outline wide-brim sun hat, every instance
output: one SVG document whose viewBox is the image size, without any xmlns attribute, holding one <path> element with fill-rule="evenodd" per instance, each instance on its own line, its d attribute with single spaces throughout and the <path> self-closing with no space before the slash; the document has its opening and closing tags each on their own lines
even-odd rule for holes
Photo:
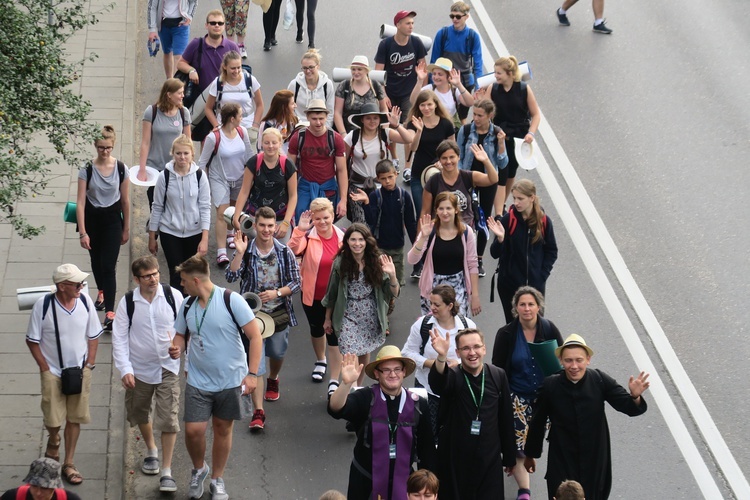
<svg viewBox="0 0 750 500">
<path fill-rule="evenodd" d="M 309 101 L 309 102 L 307 107 L 305 111 L 306 114 L 313 112 L 323 112 L 329 115 L 330 111 L 327 108 L 324 100 L 320 99 L 313 99 Z"/>
<path fill-rule="evenodd" d="M 535 149 L 533 143 L 526 143 L 523 139 L 515 138 L 516 145 L 515 149 L 516 159 L 520 167 L 526 170 L 532 170 L 538 167 L 538 161 L 535 156 Z"/>
<path fill-rule="evenodd" d="M 365 372 L 370 379 L 375 379 L 375 371 L 382 362 L 393 360 L 400 361 L 404 364 L 405 377 L 413 373 L 416 368 L 416 362 L 410 358 L 403 356 L 399 348 L 393 345 L 387 345 L 380 349 L 375 360 L 365 366 Z"/>
<path fill-rule="evenodd" d="M 443 57 L 440 57 L 433 63 L 427 66 L 427 71 L 431 72 L 436 69 L 439 69 L 445 71 L 449 74 L 453 68 L 453 64 L 451 60 Z"/>
<path fill-rule="evenodd" d="M 590 357 L 594 355 L 594 351 L 588 346 L 585 341 L 580 335 L 576 334 L 570 334 L 565 340 L 562 346 L 555 348 L 555 354 L 559 359 L 564 349 L 572 347 L 580 347 L 584 349 Z"/>
<path fill-rule="evenodd" d="M 371 69 L 369 65 L 369 61 L 367 57 L 363 55 L 355 55 L 350 65 L 350 68 L 353 67 L 365 68 L 369 72 Z"/>
<path fill-rule="evenodd" d="M 363 128 L 362 123 L 362 117 L 370 115 L 376 115 L 380 117 L 380 126 L 388 122 L 388 114 L 384 112 L 381 112 L 377 104 L 373 103 L 367 103 L 362 106 L 360 113 L 351 115 L 348 119 L 350 123 L 354 126 L 358 128 Z"/>
<path fill-rule="evenodd" d="M 137 178 L 138 173 L 140 169 L 140 165 L 136 165 L 129 169 L 129 179 L 132 184 L 138 186 L 146 187 L 155 186 L 156 184 L 159 172 L 152 167 L 148 166 L 145 167 L 147 176 L 147 181 L 142 181 Z"/>
<path fill-rule="evenodd" d="M 440 168 L 434 165 L 431 165 L 424 169 L 421 175 L 421 184 L 423 188 L 431 177 L 440 173 Z"/>
<path fill-rule="evenodd" d="M 264 312 L 259 312 L 255 314 L 255 320 L 258 321 L 261 332 L 261 338 L 265 339 L 271 336 L 275 333 L 275 324 L 273 318 L 268 314 Z"/>
</svg>

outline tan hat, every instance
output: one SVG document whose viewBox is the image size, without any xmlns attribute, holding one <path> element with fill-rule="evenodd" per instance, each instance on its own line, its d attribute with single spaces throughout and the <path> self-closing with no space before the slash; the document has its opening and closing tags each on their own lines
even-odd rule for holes
<svg viewBox="0 0 750 500">
<path fill-rule="evenodd" d="M 589 347 L 587 345 L 584 339 L 580 335 L 576 334 L 570 334 L 565 340 L 562 346 L 555 348 L 555 355 L 560 358 L 564 349 L 570 347 L 580 347 L 586 350 L 587 353 L 590 357 L 594 355 L 593 350 Z"/>
<path fill-rule="evenodd" d="M 431 165 L 424 169 L 421 175 L 421 182 L 423 189 L 429 179 L 433 176 L 440 173 L 440 169 L 434 165 Z"/>
<path fill-rule="evenodd" d="M 268 314 L 264 312 L 259 312 L 255 314 L 255 318 L 258 322 L 261 333 L 261 337 L 264 339 L 272 336 L 275 332 L 275 324 L 273 318 Z"/>
<path fill-rule="evenodd" d="M 393 345 L 386 345 L 378 353 L 375 361 L 369 363 L 365 368 L 365 373 L 372 379 L 376 379 L 374 373 L 378 366 L 383 362 L 393 360 L 401 361 L 404 364 L 405 376 L 408 376 L 413 373 L 416 367 L 415 361 L 410 358 L 404 357 L 398 347 Z"/>
<path fill-rule="evenodd" d="M 434 63 L 427 66 L 427 71 L 431 72 L 435 69 L 443 70 L 450 74 L 450 73 L 453 68 L 453 63 L 451 60 L 444 57 L 439 57 Z"/>
<path fill-rule="evenodd" d="M 320 99 L 313 99 L 309 101 L 307 108 L 305 112 L 307 114 L 313 112 L 323 112 L 327 114 L 331 112 L 327 108 L 324 100 Z"/>
<path fill-rule="evenodd" d="M 350 67 L 363 67 L 367 69 L 368 71 L 372 68 L 369 67 L 369 61 L 367 57 L 363 55 L 355 55 L 350 65 Z"/>
<path fill-rule="evenodd" d="M 83 273 L 75 264 L 63 264 L 56 268 L 52 277 L 55 284 L 67 281 L 78 283 L 85 281 L 89 275 L 88 273 Z"/>
</svg>

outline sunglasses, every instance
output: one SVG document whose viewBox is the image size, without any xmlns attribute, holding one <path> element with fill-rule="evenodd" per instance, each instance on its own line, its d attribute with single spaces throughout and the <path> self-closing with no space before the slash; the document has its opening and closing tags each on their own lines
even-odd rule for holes
<svg viewBox="0 0 750 500">
<path fill-rule="evenodd" d="M 456 20 L 460 19 L 466 16 L 466 14 L 450 14 L 449 17 Z"/>
<path fill-rule="evenodd" d="M 212 26 L 224 26 L 226 22 L 222 21 L 208 21 L 208 24 Z"/>
</svg>

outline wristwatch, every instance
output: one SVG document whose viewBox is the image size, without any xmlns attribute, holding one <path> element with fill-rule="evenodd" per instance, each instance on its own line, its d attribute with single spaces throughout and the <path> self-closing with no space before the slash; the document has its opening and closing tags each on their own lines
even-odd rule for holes
<svg viewBox="0 0 750 500">
<path fill-rule="evenodd" d="M 94 370 L 96 366 L 95 364 L 88 364 L 88 362 L 85 366 L 91 370 Z"/>
<path fill-rule="evenodd" d="M 276 292 L 277 297 L 280 298 L 282 297 L 282 293 L 280 289 L 277 289 Z"/>
</svg>

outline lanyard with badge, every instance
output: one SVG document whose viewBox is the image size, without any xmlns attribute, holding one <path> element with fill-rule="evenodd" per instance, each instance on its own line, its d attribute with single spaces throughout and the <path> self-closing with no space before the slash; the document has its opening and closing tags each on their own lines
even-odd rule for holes
<svg viewBox="0 0 750 500">
<path fill-rule="evenodd" d="M 462 371 L 464 377 L 473 401 L 477 408 L 477 412 L 476 419 L 472 421 L 470 431 L 471 435 L 479 435 L 481 427 L 481 422 L 479 418 L 480 410 L 483 400 L 485 388 L 485 376 L 486 370 L 482 370 L 481 388 L 480 395 L 478 404 L 471 384 L 465 372 Z"/>
<path fill-rule="evenodd" d="M 198 343 L 200 351 L 204 353 L 204 346 L 202 338 L 200 332 L 205 319 L 205 316 L 210 304 L 214 294 L 215 286 L 211 292 L 208 299 L 199 324 L 198 319 L 198 314 L 196 309 L 194 316 L 196 327 L 196 335 L 198 338 Z"/>
</svg>

